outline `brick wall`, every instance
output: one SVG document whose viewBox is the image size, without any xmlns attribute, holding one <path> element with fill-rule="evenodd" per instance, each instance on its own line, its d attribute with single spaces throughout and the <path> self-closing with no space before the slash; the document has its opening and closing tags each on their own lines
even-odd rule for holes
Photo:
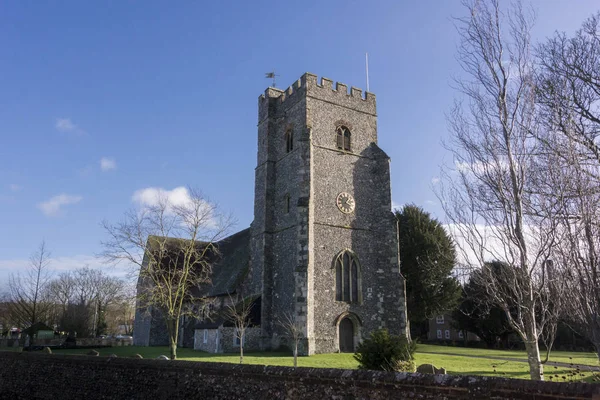
<svg viewBox="0 0 600 400">
<path fill-rule="evenodd" d="M 148 399 L 204 398 L 209 399 L 386 399 L 479 399 L 483 398 L 552 400 L 567 399 L 600 399 L 600 386 L 582 383 L 537 382 L 499 378 L 391 373 L 371 371 L 280 367 L 140 359 L 96 357 L 52 354 L 0 352 L 0 397 L 14 399 Z"/>
</svg>

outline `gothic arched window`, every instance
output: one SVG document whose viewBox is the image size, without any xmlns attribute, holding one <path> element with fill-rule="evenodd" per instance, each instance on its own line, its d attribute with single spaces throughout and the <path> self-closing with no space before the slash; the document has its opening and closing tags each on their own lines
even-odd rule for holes
<svg viewBox="0 0 600 400">
<path fill-rule="evenodd" d="M 286 146 L 286 152 L 288 153 L 292 151 L 293 149 L 293 131 L 292 129 L 288 129 L 285 134 Z"/>
<path fill-rule="evenodd" d="M 338 255 L 335 260 L 336 282 L 336 300 L 352 303 L 360 303 L 362 299 L 361 292 L 361 274 L 359 262 L 355 254 L 348 250 L 345 250 Z"/>
<path fill-rule="evenodd" d="M 336 132 L 336 136 L 337 148 L 342 150 L 349 151 L 351 150 L 351 134 L 350 130 L 346 127 L 345 126 L 341 126 L 337 128 Z"/>
</svg>

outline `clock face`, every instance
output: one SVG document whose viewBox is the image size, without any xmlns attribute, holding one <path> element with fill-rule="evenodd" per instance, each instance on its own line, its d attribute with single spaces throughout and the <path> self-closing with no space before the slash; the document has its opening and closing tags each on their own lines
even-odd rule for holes
<svg viewBox="0 0 600 400">
<path fill-rule="evenodd" d="M 355 203 L 354 199 L 351 194 L 345 192 L 341 192 L 337 197 L 336 202 L 336 204 L 340 211 L 348 214 L 353 212 L 355 207 Z"/>
</svg>

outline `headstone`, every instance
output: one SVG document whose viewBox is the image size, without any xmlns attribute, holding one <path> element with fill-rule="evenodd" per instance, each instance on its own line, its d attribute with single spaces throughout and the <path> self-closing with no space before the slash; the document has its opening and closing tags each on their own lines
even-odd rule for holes
<svg viewBox="0 0 600 400">
<path fill-rule="evenodd" d="M 112 358 L 116 358 L 119 357 L 115 354 L 110 354 L 109 357 Z"/>
<path fill-rule="evenodd" d="M 416 373 L 427 374 L 440 374 L 445 375 L 446 373 L 446 369 L 444 368 L 436 368 L 434 365 L 430 364 L 422 364 L 417 367 Z"/>
<path fill-rule="evenodd" d="M 161 355 L 159 356 L 155 359 L 164 360 L 170 360 L 170 358 L 164 355 Z"/>
<path fill-rule="evenodd" d="M 87 355 L 92 356 L 99 356 L 99 352 L 95 350 L 92 350 L 88 352 Z"/>
<path fill-rule="evenodd" d="M 48 354 L 52 354 L 52 350 L 48 347 L 44 347 L 43 350 L 43 352 Z"/>
<path fill-rule="evenodd" d="M 130 357 L 134 358 L 143 359 L 143 356 L 139 354 L 136 354 Z"/>
</svg>

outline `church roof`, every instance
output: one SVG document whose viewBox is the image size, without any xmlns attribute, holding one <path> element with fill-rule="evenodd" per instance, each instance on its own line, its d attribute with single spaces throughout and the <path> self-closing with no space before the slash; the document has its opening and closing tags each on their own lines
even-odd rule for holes
<svg viewBox="0 0 600 400">
<path fill-rule="evenodd" d="M 212 266 L 212 271 L 211 282 L 201 286 L 195 291 L 194 296 L 201 297 L 213 297 L 233 293 L 245 277 L 248 271 L 250 254 L 249 250 L 250 232 L 250 227 L 228 237 L 220 241 L 215 244 L 220 254 L 218 259 Z"/>
</svg>

